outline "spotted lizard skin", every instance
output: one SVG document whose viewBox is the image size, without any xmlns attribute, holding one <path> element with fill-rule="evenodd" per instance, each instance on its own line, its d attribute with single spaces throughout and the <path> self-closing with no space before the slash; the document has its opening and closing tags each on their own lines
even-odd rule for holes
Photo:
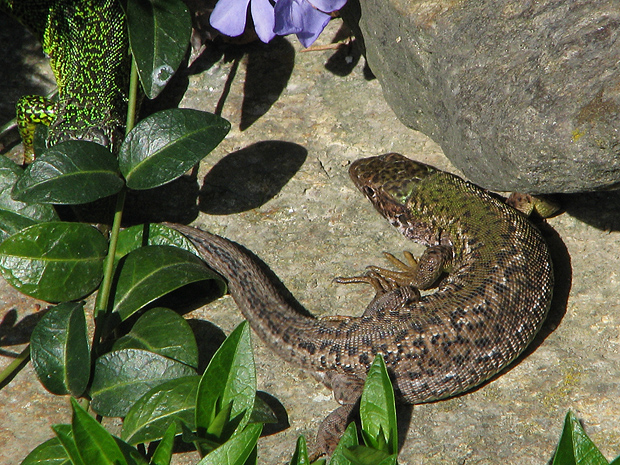
<svg viewBox="0 0 620 465">
<path fill-rule="evenodd" d="M 50 127 L 46 142 L 49 147 L 66 140 L 77 139 L 93 141 L 115 149 L 115 144 L 121 140 L 126 114 L 130 64 L 129 42 L 124 13 L 118 0 L 0 0 L 0 10 L 11 14 L 32 31 L 40 41 L 44 51 L 49 57 L 58 87 L 58 94 L 56 102 L 41 96 L 24 96 L 16 104 L 17 123 L 24 145 L 24 161 L 29 164 L 34 158 L 34 132 L 37 124 L 44 124 Z"/>
<path fill-rule="evenodd" d="M 318 319 L 291 306 L 247 252 L 231 241 L 188 226 L 171 225 L 194 242 L 206 264 L 228 279 L 230 293 L 255 332 L 276 353 L 286 360 L 313 372 L 330 386 L 343 379 L 352 381 L 353 391 L 336 394 L 343 403 L 354 403 L 359 396 L 362 382 L 375 356 L 381 353 L 390 371 L 398 398 L 409 403 L 420 403 L 446 398 L 466 391 L 487 380 L 511 363 L 530 343 L 545 319 L 551 302 L 553 283 L 552 265 L 547 247 L 540 233 L 523 214 L 499 201 L 480 188 L 454 176 L 394 153 L 355 161 L 350 168 L 351 179 L 385 218 L 407 237 L 429 247 L 417 264 L 399 274 L 371 266 L 366 276 L 351 280 L 371 282 L 378 289 L 377 295 L 363 315 Z M 420 297 L 418 288 L 434 287 L 435 292 Z"/>
</svg>

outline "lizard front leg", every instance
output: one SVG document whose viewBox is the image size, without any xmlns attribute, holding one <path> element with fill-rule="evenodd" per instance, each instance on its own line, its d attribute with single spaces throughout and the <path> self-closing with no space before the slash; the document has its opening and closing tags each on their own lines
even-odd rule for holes
<svg viewBox="0 0 620 465">
<path fill-rule="evenodd" d="M 37 124 L 51 125 L 57 116 L 57 104 L 54 102 L 44 97 L 35 95 L 20 97 L 16 105 L 16 116 L 19 133 L 22 139 L 24 152 L 23 157 L 24 164 L 29 164 L 33 162 L 35 157 L 34 150 L 34 137 Z"/>
</svg>

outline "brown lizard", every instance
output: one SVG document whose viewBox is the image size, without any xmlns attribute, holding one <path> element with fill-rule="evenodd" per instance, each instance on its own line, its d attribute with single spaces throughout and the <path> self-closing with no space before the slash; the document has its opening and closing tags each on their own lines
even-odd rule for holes
<svg viewBox="0 0 620 465">
<path fill-rule="evenodd" d="M 291 306 L 247 252 L 227 239 L 183 225 L 171 225 L 194 243 L 207 264 L 227 279 L 230 293 L 255 332 L 275 352 L 286 360 L 312 372 L 334 391 L 337 400 L 346 405 L 330 415 L 320 431 L 319 446 L 331 451 L 343 425 L 339 424 L 360 396 L 367 370 L 377 354 L 382 354 L 391 373 L 397 398 L 412 404 L 442 399 L 467 391 L 492 377 L 514 360 L 527 346 L 541 327 L 550 306 L 553 284 L 552 266 L 547 247 L 540 233 L 523 214 L 499 201 L 482 189 L 455 176 L 393 153 L 354 162 L 349 171 L 354 183 L 370 200 L 379 212 L 407 237 L 428 247 L 419 260 L 410 259 L 407 265 L 391 257 L 402 271 L 391 271 L 371 266 L 363 277 L 339 278 L 338 282 L 368 282 L 378 291 L 363 315 L 321 319 L 301 313 Z M 438 284 L 436 292 L 421 297 L 418 289 L 427 289 Z"/>
</svg>

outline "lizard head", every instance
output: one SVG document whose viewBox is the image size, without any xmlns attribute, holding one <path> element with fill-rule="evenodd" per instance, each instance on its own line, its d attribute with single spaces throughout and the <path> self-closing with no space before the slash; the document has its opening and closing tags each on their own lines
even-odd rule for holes
<svg viewBox="0 0 620 465">
<path fill-rule="evenodd" d="M 421 215 L 416 200 L 416 194 L 420 188 L 422 181 L 438 172 L 435 168 L 409 159 L 397 153 L 389 153 L 384 155 L 357 160 L 350 166 L 349 173 L 355 185 L 371 202 L 379 213 L 408 238 L 427 244 L 437 244 L 438 240 L 435 233 L 435 229 L 428 217 Z"/>
<path fill-rule="evenodd" d="M 398 204 L 405 206 L 414 193 L 420 181 L 437 170 L 429 166 L 409 159 L 397 153 L 389 153 L 384 155 L 357 160 L 350 166 L 349 173 L 351 178 L 356 186 L 375 206 L 380 212 L 384 210 L 387 203 Z"/>
</svg>

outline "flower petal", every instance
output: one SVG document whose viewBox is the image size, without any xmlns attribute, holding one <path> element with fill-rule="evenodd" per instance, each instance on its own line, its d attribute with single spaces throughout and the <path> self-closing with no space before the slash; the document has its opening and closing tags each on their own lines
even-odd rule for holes
<svg viewBox="0 0 620 465">
<path fill-rule="evenodd" d="M 295 33 L 304 47 L 307 47 L 313 43 L 323 30 L 330 20 L 330 16 L 317 10 L 306 0 L 278 0 L 275 9 L 275 23 L 274 32 L 279 35 L 283 35 Z"/>
<path fill-rule="evenodd" d="M 304 47 L 309 47 L 318 37 L 330 21 L 331 19 L 330 15 L 319 11 L 310 6 L 310 8 L 304 18 L 304 24 L 302 30 L 296 34 L 298 39 Z"/>
<path fill-rule="evenodd" d="M 335 11 L 339 10 L 346 4 L 347 0 L 309 0 L 312 5 L 317 9 L 323 12 L 329 13 Z"/>
<path fill-rule="evenodd" d="M 219 0 L 211 14 L 210 19 L 210 25 L 223 34 L 232 37 L 241 35 L 245 29 L 248 5 L 251 0 Z"/>
<path fill-rule="evenodd" d="M 265 43 L 268 43 L 275 35 L 274 31 L 275 19 L 274 7 L 270 4 L 269 0 L 251 0 L 251 12 L 255 30 L 260 40 Z"/>
</svg>

